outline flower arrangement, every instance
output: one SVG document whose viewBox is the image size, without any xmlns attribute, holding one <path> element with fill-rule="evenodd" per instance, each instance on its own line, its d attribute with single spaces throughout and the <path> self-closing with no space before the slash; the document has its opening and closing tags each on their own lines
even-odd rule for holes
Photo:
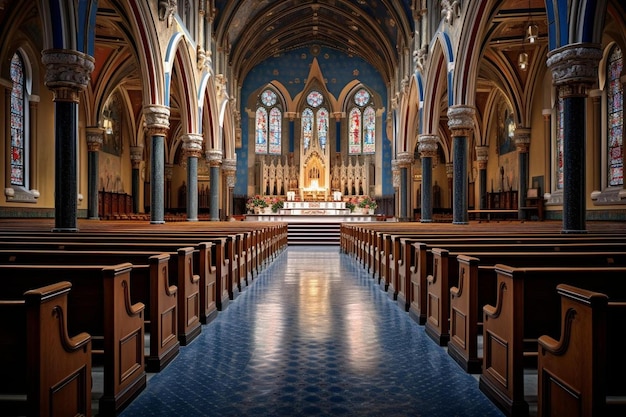
<svg viewBox="0 0 626 417">
<path fill-rule="evenodd" d="M 355 205 L 352 201 L 348 200 L 345 204 L 345 207 L 349 209 L 351 213 L 353 212 L 356 206 Z"/>
<path fill-rule="evenodd" d="M 248 211 L 252 212 L 257 208 L 264 208 L 269 206 L 269 204 L 266 197 L 258 195 L 251 197 L 247 200 L 246 207 Z"/>
<path fill-rule="evenodd" d="M 273 198 L 270 204 L 271 204 L 271 209 L 273 213 L 277 213 L 276 212 L 284 207 L 284 203 L 283 200 L 280 199 L 275 197 L 276 198 Z"/>
<path fill-rule="evenodd" d="M 364 196 L 362 197 L 361 197 L 358 203 L 358 206 L 364 209 L 369 210 L 373 210 L 377 208 L 377 204 L 375 200 L 368 196 Z"/>
</svg>

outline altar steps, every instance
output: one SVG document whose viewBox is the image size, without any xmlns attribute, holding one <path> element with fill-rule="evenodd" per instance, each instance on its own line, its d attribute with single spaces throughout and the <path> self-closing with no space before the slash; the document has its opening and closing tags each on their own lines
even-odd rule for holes
<svg viewBox="0 0 626 417">
<path fill-rule="evenodd" d="M 297 222 L 297 223 L 288 223 L 288 245 L 335 245 L 339 246 L 340 242 L 340 223 L 311 223 Z"/>
</svg>

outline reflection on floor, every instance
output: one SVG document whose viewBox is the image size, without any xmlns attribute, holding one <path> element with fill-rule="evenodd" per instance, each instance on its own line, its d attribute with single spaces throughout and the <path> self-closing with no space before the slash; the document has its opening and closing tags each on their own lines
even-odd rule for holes
<svg viewBox="0 0 626 417">
<path fill-rule="evenodd" d="M 121 417 L 152 416 L 290 416 L 313 415 L 374 416 L 502 416 L 501 412 L 479 391 L 476 378 L 467 374 L 438 346 L 374 282 L 358 263 L 340 252 L 337 246 L 318 247 L 302 246 L 288 248 L 213 322 L 203 327 L 201 335 L 188 346 L 181 348 L 181 353 L 166 369 L 151 378 L 145 391 L 122 412 Z"/>
</svg>

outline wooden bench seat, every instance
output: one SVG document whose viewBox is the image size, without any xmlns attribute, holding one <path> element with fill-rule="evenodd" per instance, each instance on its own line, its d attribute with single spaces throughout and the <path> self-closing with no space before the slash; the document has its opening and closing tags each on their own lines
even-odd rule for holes
<svg viewBox="0 0 626 417">
<path fill-rule="evenodd" d="M 118 251 L 75 251 L 53 250 L 14 250 L 0 249 L 0 265 L 38 264 L 71 265 L 110 265 L 128 262 L 134 264 L 131 273 L 131 298 L 133 302 L 140 301 L 146 306 L 144 316 L 145 328 L 148 338 L 148 353 L 145 359 L 147 372 L 158 372 L 170 363 L 179 352 L 179 322 L 178 277 L 177 262 L 170 263 L 171 256 L 178 257 L 177 253 L 165 253 Z M 185 280 L 182 280 L 182 293 L 188 293 Z M 179 254 L 184 258 L 190 255 L 184 252 Z"/>
<path fill-rule="evenodd" d="M 146 385 L 146 375 L 144 363 L 144 304 L 132 302 L 130 295 L 132 265 L 127 263 L 102 268 L 97 266 L 27 265 L 0 265 L 0 285 L 2 289 L 3 298 L 10 300 L 19 300 L 26 291 L 56 283 L 65 280 L 72 283 L 72 289 L 68 297 L 68 334 L 76 334 L 84 331 L 92 336 L 92 364 L 102 364 L 104 371 L 104 380 L 103 393 L 99 400 L 99 414 L 105 416 L 114 415 L 128 404 Z"/>
<path fill-rule="evenodd" d="M 561 331 L 558 339 L 545 335 L 539 337 L 538 374 L 538 412 L 543 417 L 574 416 L 599 416 L 614 417 L 626 415 L 626 380 L 623 373 L 626 368 L 626 341 L 624 334 L 626 319 L 626 304 L 623 293 L 618 295 L 619 299 L 610 298 L 605 294 L 568 285 L 562 284 L 556 287 L 561 299 Z"/>
<path fill-rule="evenodd" d="M 77 415 L 91 416 L 91 335 L 83 332 L 69 338 L 67 330 L 68 308 L 67 298 L 72 286 L 69 282 L 61 282 L 29 290 L 20 299 L 0 300 L 0 326 L 2 330 L 2 337 L 0 341 L 0 368 L 3 376 L 0 380 L 0 415 L 60 416 Z"/>
<path fill-rule="evenodd" d="M 536 252 L 452 252 L 445 249 L 433 248 L 433 274 L 427 278 L 427 320 L 425 326 L 426 333 L 439 344 L 448 346 L 448 353 L 469 373 L 480 373 L 482 365 L 482 357 L 478 353 L 478 336 L 482 336 L 482 307 L 486 304 L 495 304 L 496 288 L 495 265 L 500 263 L 512 266 L 626 266 L 626 252 L 559 252 L 548 251 Z"/>
<path fill-rule="evenodd" d="M 408 284 L 409 313 L 412 318 L 420 324 L 425 324 L 427 315 L 427 277 L 432 274 L 433 259 L 432 254 L 432 245 L 443 245 L 445 249 L 458 253 L 467 252 L 509 252 L 513 251 L 524 252 L 551 251 L 550 252 L 570 251 L 587 252 L 616 251 L 623 250 L 625 243 L 615 242 L 602 243 L 598 242 L 585 243 L 574 240 L 560 241 L 556 239 L 552 241 L 548 240 L 542 243 L 529 243 L 519 244 L 514 237 L 510 240 L 504 238 L 499 241 L 493 240 L 488 243 L 475 243 L 475 240 L 469 240 L 465 242 L 459 241 L 455 243 L 432 242 L 428 244 L 421 242 L 411 243 L 414 253 L 415 266 L 410 267 L 410 274 L 406 281 L 410 280 Z"/>
<path fill-rule="evenodd" d="M 561 324 L 560 315 L 561 301 L 556 289 L 558 284 L 567 284 L 587 288 L 591 291 L 606 293 L 610 297 L 622 295 L 626 287 L 626 267 L 538 267 L 516 268 L 499 264 L 495 266 L 497 281 L 496 286 L 497 300 L 495 305 L 488 304 L 483 307 L 483 338 L 484 356 L 482 373 L 479 378 L 479 389 L 509 416 L 528 416 L 529 406 L 524 394 L 536 395 L 536 392 L 526 393 L 524 385 L 525 369 L 531 368 L 536 370 L 538 349 L 537 340 L 542 335 L 558 336 Z"/>
</svg>

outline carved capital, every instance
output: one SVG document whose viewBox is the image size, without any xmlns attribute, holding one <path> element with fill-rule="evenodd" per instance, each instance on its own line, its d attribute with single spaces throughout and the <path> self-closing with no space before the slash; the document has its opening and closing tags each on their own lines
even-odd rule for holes
<svg viewBox="0 0 626 417">
<path fill-rule="evenodd" d="M 478 168 L 481 169 L 486 169 L 487 165 L 489 149 L 488 146 L 476 146 L 476 153 Z"/>
<path fill-rule="evenodd" d="M 89 152 L 96 152 L 100 150 L 103 143 L 104 129 L 95 125 L 94 127 L 86 127 L 86 137 L 88 149 Z"/>
<path fill-rule="evenodd" d="M 447 114 L 448 116 L 448 125 L 453 136 L 458 137 L 469 137 L 474 129 L 474 123 L 475 107 L 464 105 L 455 105 L 449 107 Z"/>
<path fill-rule="evenodd" d="M 523 153 L 528 153 L 531 137 L 531 129 L 518 126 L 515 130 L 514 137 L 515 144 L 518 152 Z"/>
<path fill-rule="evenodd" d="M 397 162 L 400 168 L 407 168 L 411 166 L 413 162 L 414 158 L 412 153 L 404 152 L 398 153 L 396 161 Z"/>
<path fill-rule="evenodd" d="M 422 158 L 428 157 L 433 158 L 437 157 L 438 143 L 438 136 L 436 135 L 423 134 L 419 136 L 418 143 L 419 141 L 418 150 Z"/>
<path fill-rule="evenodd" d="M 147 129 L 150 136 L 164 136 L 168 133 L 170 124 L 169 121 L 170 111 L 168 107 L 159 105 L 148 105 L 143 108 L 143 112 Z"/>
<path fill-rule="evenodd" d="M 599 45 L 578 43 L 565 46 L 554 50 L 548 53 L 547 65 L 552 72 L 553 85 L 561 87 L 567 85 L 573 88 L 570 90 L 566 90 L 566 94 L 580 95 L 585 93 L 586 88 L 596 82 L 598 74 L 598 65 L 602 57 L 602 51 Z"/>
<path fill-rule="evenodd" d="M 211 167 L 218 167 L 220 166 L 222 162 L 223 152 L 220 150 L 208 150 L 206 153 L 206 159 L 210 166 Z"/>
<path fill-rule="evenodd" d="M 188 157 L 194 157 L 199 158 L 202 156 L 203 144 L 203 139 L 202 135 L 193 133 L 189 133 L 182 136 L 183 143 L 182 148 Z"/>
<path fill-rule="evenodd" d="M 448 179 L 453 179 L 454 169 L 453 163 L 449 162 L 451 163 L 446 163 L 446 175 Z"/>
<path fill-rule="evenodd" d="M 130 149 L 130 157 L 133 169 L 134 168 L 139 168 L 140 164 L 143 160 L 143 152 L 144 148 L 143 145 L 139 145 L 135 146 L 131 146 Z"/>
<path fill-rule="evenodd" d="M 90 75 L 94 68 L 94 58 L 90 56 L 80 52 L 72 50 L 62 50 L 50 49 L 42 52 L 42 63 L 46 66 L 45 85 L 54 92 L 54 101 L 64 101 L 79 102 L 79 93 L 86 88 L 90 80 Z"/>
</svg>

